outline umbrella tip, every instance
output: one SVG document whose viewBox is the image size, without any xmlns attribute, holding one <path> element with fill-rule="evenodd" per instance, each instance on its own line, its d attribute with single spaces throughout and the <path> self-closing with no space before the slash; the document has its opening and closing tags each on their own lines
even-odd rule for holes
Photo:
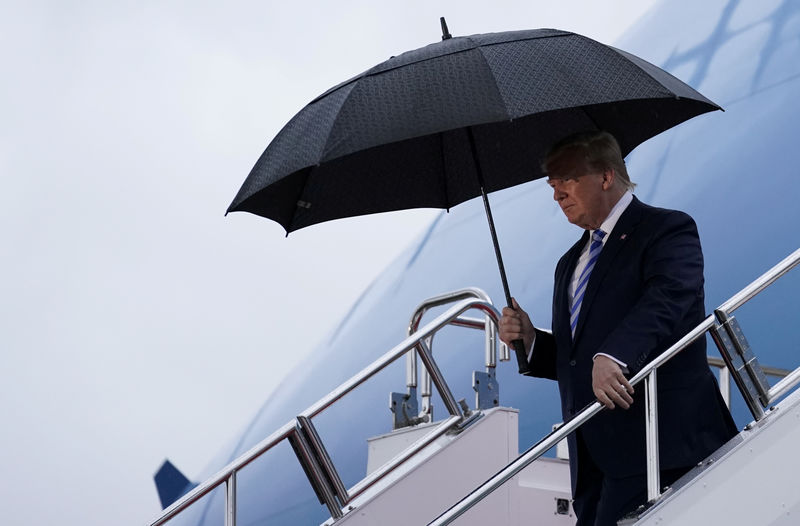
<svg viewBox="0 0 800 526">
<path fill-rule="evenodd" d="M 452 35 L 449 33 L 445 18 L 440 16 L 440 20 L 442 32 L 442 40 L 452 39 Z"/>
</svg>

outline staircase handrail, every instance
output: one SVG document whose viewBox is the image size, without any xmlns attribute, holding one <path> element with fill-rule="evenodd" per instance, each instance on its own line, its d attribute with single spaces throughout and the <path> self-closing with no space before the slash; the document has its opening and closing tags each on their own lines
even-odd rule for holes
<svg viewBox="0 0 800 526">
<path fill-rule="evenodd" d="M 437 438 L 465 421 L 465 417 L 425 343 L 426 339 L 459 318 L 462 313 L 475 309 L 483 312 L 495 328 L 501 315 L 492 304 L 479 298 L 470 298 L 458 302 L 343 383 L 216 473 L 165 509 L 148 526 L 161 526 L 221 485 L 226 483 L 225 504 L 225 526 L 236 526 L 236 478 L 239 471 L 284 440 L 294 440 L 293 444 L 300 449 L 299 455 L 310 456 L 311 464 L 306 473 L 312 485 L 331 512 L 333 518 L 343 517 L 342 507 L 383 478 Z M 338 488 L 342 486 L 334 467 L 330 473 L 331 466 L 320 465 L 319 460 L 329 461 L 323 447 L 313 443 L 316 436 L 310 420 L 357 387 L 415 347 L 419 350 L 420 358 L 438 390 L 451 416 L 435 426 L 426 434 L 377 470 L 363 479 L 347 492 L 342 493 Z"/>
</svg>

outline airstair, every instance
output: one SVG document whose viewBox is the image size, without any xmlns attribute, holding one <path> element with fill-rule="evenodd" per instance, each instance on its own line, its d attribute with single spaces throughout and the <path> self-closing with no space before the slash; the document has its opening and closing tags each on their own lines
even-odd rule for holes
<svg viewBox="0 0 800 526">
<path fill-rule="evenodd" d="M 500 314 L 480 289 L 466 289 L 427 300 L 413 314 L 406 339 L 214 475 L 168 506 L 149 526 L 163 525 L 219 487 L 225 487 L 225 526 L 237 525 L 237 473 L 278 444 L 289 442 L 319 500 L 331 512 L 325 526 L 485 524 L 516 526 L 524 524 L 567 525 L 576 522 L 571 508 L 568 462 L 563 444 L 565 437 L 603 409 L 598 401 L 518 455 L 518 410 L 500 406 L 499 388 L 494 373 L 497 362 L 510 359 L 508 349 L 497 341 L 496 329 Z M 631 385 L 643 384 L 646 397 L 648 503 L 619 523 L 623 525 L 708 524 L 789 525 L 800 524 L 800 494 L 793 486 L 800 460 L 796 452 L 800 437 L 800 367 L 790 372 L 762 367 L 732 313 L 800 263 L 800 248 L 715 310 L 701 324 L 630 379 Z M 709 363 L 720 368 L 720 388 L 728 401 L 731 377 L 754 418 L 743 431 L 667 489 L 659 481 L 656 372 L 657 368 L 704 334 L 710 333 L 723 359 Z M 394 431 L 368 440 L 367 475 L 354 485 L 346 488 L 312 419 L 392 363 L 405 357 L 407 393 L 390 393 Z M 454 397 L 431 352 L 434 335 L 449 324 L 485 331 L 485 370 L 473 373 L 474 408 Z M 442 420 L 432 423 L 432 384 L 449 414 Z M 444 312 L 420 328 L 421 318 L 430 308 L 450 305 Z M 421 386 L 417 381 L 417 361 L 423 363 Z M 767 379 L 770 374 L 781 378 L 772 387 Z M 482 318 L 464 316 L 467 311 L 482 313 Z M 546 452 L 556 449 L 556 458 L 542 457 Z M 420 391 L 421 407 L 417 405 L 417 387 Z"/>
</svg>

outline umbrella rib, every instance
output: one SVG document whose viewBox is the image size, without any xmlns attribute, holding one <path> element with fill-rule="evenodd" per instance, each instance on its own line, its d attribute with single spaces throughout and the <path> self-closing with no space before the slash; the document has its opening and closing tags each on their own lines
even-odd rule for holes
<svg viewBox="0 0 800 526">
<path fill-rule="evenodd" d="M 608 130 L 603 130 L 598 124 L 591 114 L 587 112 L 586 106 L 580 106 L 579 108 L 583 114 L 587 117 L 587 119 L 591 121 L 595 129 L 599 131 L 606 131 Z"/>
<path fill-rule="evenodd" d="M 681 96 L 674 92 L 672 88 L 665 86 L 663 82 L 658 79 L 638 62 L 643 60 L 639 57 L 609 45 L 607 48 L 620 56 L 643 74 L 650 78 L 654 84 L 664 91 L 668 95 L 678 98 Z M 667 71 L 662 69 L 662 71 L 680 83 L 683 83 Z M 711 101 L 708 101 L 713 104 L 720 107 Z M 704 99 L 706 98 L 701 95 Z"/>
<path fill-rule="evenodd" d="M 506 116 L 509 121 L 513 120 L 513 117 L 509 113 L 508 105 L 501 91 L 494 73 L 489 62 L 484 53 L 482 47 L 477 47 L 478 51 L 481 58 L 485 64 L 487 69 L 491 74 L 491 78 L 494 86 L 499 98 L 502 103 Z"/>
<path fill-rule="evenodd" d="M 320 154 L 317 164 L 314 168 L 315 168 L 326 161 L 326 154 L 329 150 L 329 141 L 333 131 L 336 127 L 336 125 L 342 113 L 342 109 L 346 106 L 356 88 L 356 84 L 353 84 L 339 105 L 336 114 L 336 118 L 331 121 L 330 126 L 327 131 L 326 137 L 323 145 Z"/>
</svg>

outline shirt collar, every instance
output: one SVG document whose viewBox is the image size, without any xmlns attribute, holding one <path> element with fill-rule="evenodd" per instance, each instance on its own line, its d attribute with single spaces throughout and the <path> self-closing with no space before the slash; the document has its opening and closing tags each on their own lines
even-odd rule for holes
<svg viewBox="0 0 800 526">
<path fill-rule="evenodd" d="M 608 235 L 613 229 L 622 214 L 632 201 L 633 195 L 630 190 L 627 190 L 614 206 L 607 217 L 600 226 L 600 229 L 607 234 L 603 239 L 603 245 L 609 237 Z M 590 235 L 595 231 L 590 231 Z"/>
</svg>

